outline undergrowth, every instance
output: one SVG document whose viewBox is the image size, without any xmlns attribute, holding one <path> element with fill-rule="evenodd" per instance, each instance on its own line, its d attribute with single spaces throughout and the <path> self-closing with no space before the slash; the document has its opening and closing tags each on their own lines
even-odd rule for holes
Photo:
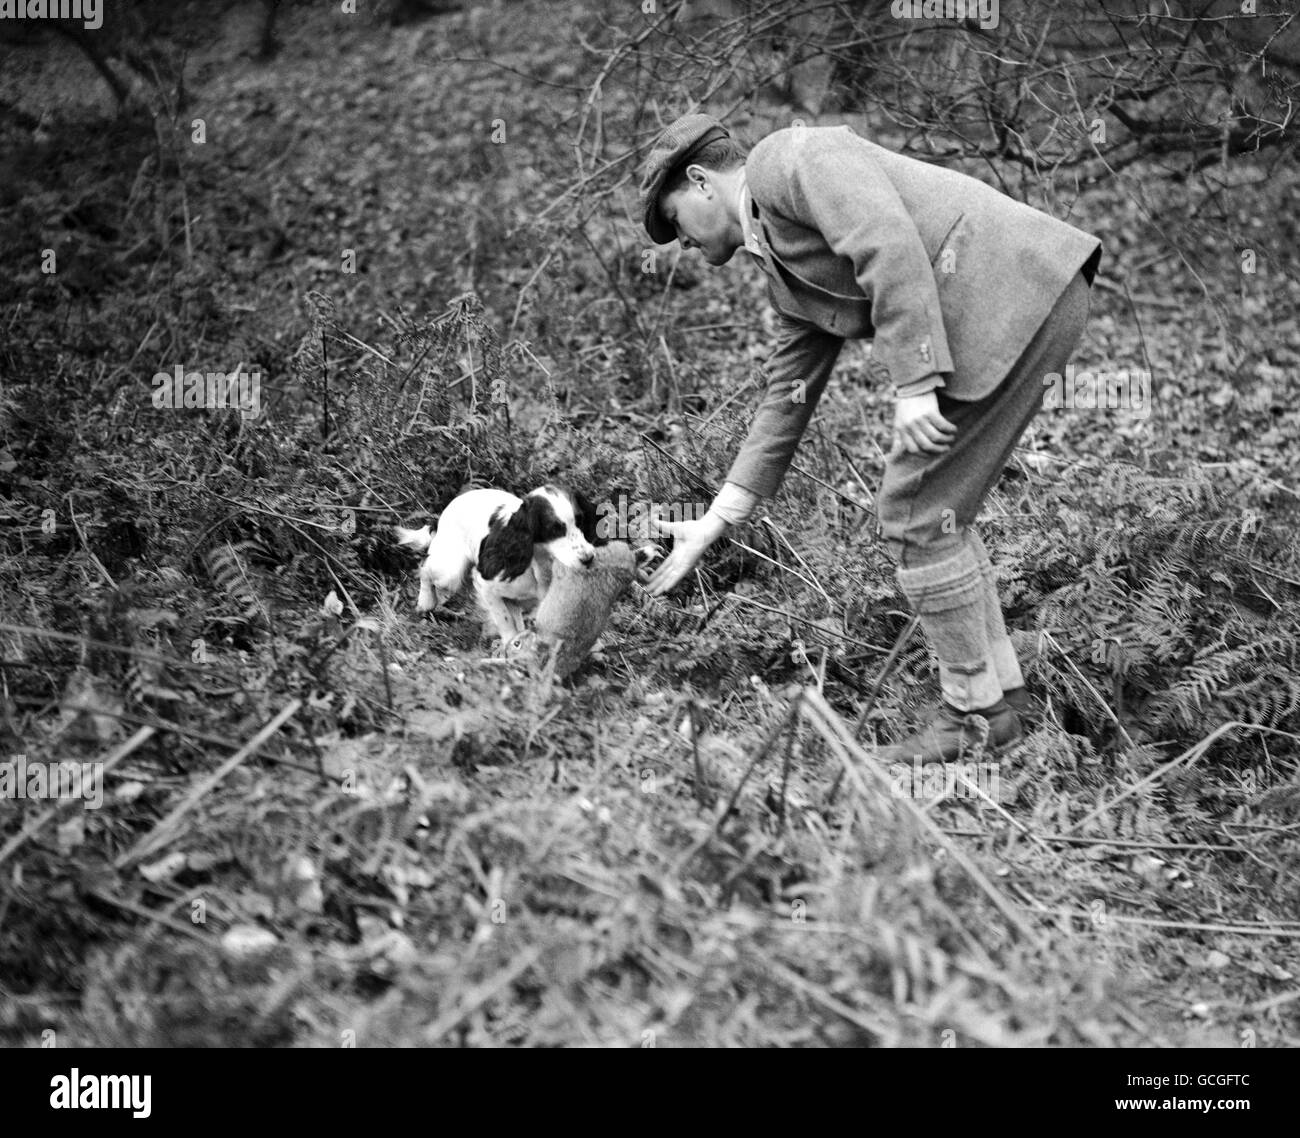
<svg viewBox="0 0 1300 1138">
<path fill-rule="evenodd" d="M 546 226 L 513 228 L 530 190 L 492 179 L 493 206 L 477 209 L 468 269 L 447 249 L 436 289 L 400 258 L 420 259 L 396 236 L 399 281 L 345 279 L 280 263 L 278 246 L 338 243 L 334 222 L 304 210 L 276 218 L 272 194 L 226 192 L 213 158 L 169 163 L 166 133 L 140 140 L 83 138 L 105 192 L 73 177 L 43 189 L 65 208 L 33 212 L 29 193 L 0 194 L 6 242 L 49 222 L 106 244 L 75 276 L 12 283 L 0 396 L 0 733 L 6 758 L 104 762 L 105 804 L 96 812 L 15 799 L 0 822 L 0 1036 L 27 1043 L 48 1029 L 85 1044 L 507 1043 L 512 1044 L 1070 1044 L 1295 1041 L 1295 1003 L 1264 1006 L 1295 977 L 1299 573 L 1294 493 L 1267 478 L 1153 448 L 1020 451 L 981 521 L 1038 709 L 1025 745 L 998 769 L 994 796 L 894 797 L 869 744 L 899 738 L 934 690 L 932 666 L 873 534 L 883 396 L 853 358 L 840 371 L 780 496 L 711 553 L 690 596 L 653 600 L 634 590 L 575 682 L 550 686 L 487 655 L 471 603 L 416 619 L 412 555 L 393 546 L 391 526 L 424 524 L 462 488 L 567 482 L 600 503 L 708 501 L 727 470 L 755 399 L 752 329 L 688 353 L 673 320 L 711 319 L 722 292 L 685 268 L 653 284 L 598 240 L 557 251 Z M 261 414 L 154 407 L 149 376 L 174 364 L 261 374 Z M 454 207 L 499 159 L 457 135 L 442 158 Z M 1185 983 L 1186 1009 L 1143 1008 L 1143 988 Z M 537 104 L 534 151 L 546 177 L 546 106 Z M 483 78 L 451 63 L 438 83 Z M 306 176 L 275 191 L 308 194 Z"/>
</svg>

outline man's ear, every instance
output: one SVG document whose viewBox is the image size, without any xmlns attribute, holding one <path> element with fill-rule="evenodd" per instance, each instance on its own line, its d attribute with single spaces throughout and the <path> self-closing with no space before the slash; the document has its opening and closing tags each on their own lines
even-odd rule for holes
<svg viewBox="0 0 1300 1138">
<path fill-rule="evenodd" d="M 711 181 L 709 173 L 704 167 L 697 163 L 692 163 L 687 167 L 686 176 L 691 183 L 702 190 L 708 192 L 712 190 Z"/>
</svg>

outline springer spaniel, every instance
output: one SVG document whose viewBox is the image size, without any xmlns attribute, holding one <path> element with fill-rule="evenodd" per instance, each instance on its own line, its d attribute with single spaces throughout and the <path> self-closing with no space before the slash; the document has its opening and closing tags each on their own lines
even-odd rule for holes
<svg viewBox="0 0 1300 1138">
<path fill-rule="evenodd" d="M 523 612 L 539 603 L 551 585 L 551 558 L 576 569 L 593 561 L 597 519 L 595 508 L 583 495 L 546 484 L 522 498 L 498 489 L 476 489 L 459 494 L 443 511 L 432 534 L 428 525 L 414 531 L 395 526 L 399 543 L 428 553 L 419 571 L 420 587 L 417 609 L 425 613 L 462 587 L 467 571 L 472 570 L 473 587 L 480 605 L 505 643 L 525 630 Z"/>
</svg>

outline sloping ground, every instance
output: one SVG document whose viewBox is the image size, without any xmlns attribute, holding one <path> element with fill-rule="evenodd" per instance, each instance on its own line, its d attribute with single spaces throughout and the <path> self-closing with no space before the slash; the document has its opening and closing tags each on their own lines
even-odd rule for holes
<svg viewBox="0 0 1300 1138">
<path fill-rule="evenodd" d="M 799 463 L 822 481 L 794 474 L 771 519 L 717 558 L 705 605 L 631 597 L 617 613 L 602 653 L 572 686 L 557 687 L 485 657 L 469 606 L 417 623 L 410 560 L 392 550 L 386 526 L 431 510 L 470 479 L 522 488 L 559 475 L 606 499 L 709 499 L 755 396 L 740 389 L 764 342 L 759 282 L 739 273 L 705 278 L 690 262 L 646 280 L 626 187 L 557 253 L 539 215 L 575 177 L 564 133 L 600 60 L 574 61 L 576 36 L 598 30 L 579 8 L 487 6 L 399 31 L 288 8 L 282 57 L 264 66 L 239 56 L 249 29 L 236 20 L 192 62 L 193 115 L 207 122 L 207 144 L 175 148 L 187 177 L 164 180 L 132 125 L 59 127 L 43 151 L 19 150 L 1 204 L 6 250 L 56 242 L 67 269 L 55 282 L 20 267 L 5 298 L 15 302 L 4 476 L 5 750 L 36 760 L 109 758 L 104 809 L 50 813 L 28 800 L 7 816 L 0 853 L 5 1037 L 102 1044 L 669 1044 L 1278 1045 L 1297 1041 L 1296 830 L 1293 549 L 1258 524 L 1295 515 L 1285 446 L 1297 424 L 1279 384 L 1296 360 L 1295 272 L 1273 258 L 1268 291 L 1242 286 L 1240 325 L 1209 319 L 1184 265 L 1147 256 L 1155 203 L 1100 191 L 1077 207 L 1108 239 L 1111 291 L 1099 293 L 1081 363 L 1154 360 L 1170 391 L 1145 429 L 1124 416 L 1047 416 L 991 504 L 989 529 L 1044 713 L 1024 748 L 976 781 L 996 802 L 921 780 L 909 798 L 852 738 L 852 724 L 906 619 L 866 516 L 886 405 L 852 350 Z M 241 362 L 265 371 L 265 418 L 159 412 L 148 403 L 150 376 L 175 365 L 226 370 Z M 894 738 L 931 688 L 928 661 L 913 643 L 867 717 L 868 732 Z M 82 61 L 25 55 L 25 97 L 89 82 Z M 1243 193 L 1229 231 L 1294 191 L 1291 173 Z M 1273 725 L 1274 736 L 1243 729 L 1197 744 L 1233 717 Z"/>
</svg>

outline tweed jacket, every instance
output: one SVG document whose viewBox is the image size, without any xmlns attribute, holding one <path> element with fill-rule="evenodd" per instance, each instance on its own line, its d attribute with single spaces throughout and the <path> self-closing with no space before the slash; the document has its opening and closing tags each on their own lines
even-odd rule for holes
<svg viewBox="0 0 1300 1138">
<path fill-rule="evenodd" d="M 782 129 L 761 139 L 750 152 L 745 168 L 772 304 L 779 316 L 780 335 L 768 365 L 768 389 L 726 480 L 765 497 L 776 492 L 847 338 L 872 338 L 874 367 L 900 389 L 939 372 L 946 395 L 966 402 L 986 396 L 1006 377 L 1074 275 L 1082 269 L 1090 284 L 1102 249 L 1098 239 L 1003 194 L 972 177 L 887 150 L 843 127 Z"/>
</svg>

